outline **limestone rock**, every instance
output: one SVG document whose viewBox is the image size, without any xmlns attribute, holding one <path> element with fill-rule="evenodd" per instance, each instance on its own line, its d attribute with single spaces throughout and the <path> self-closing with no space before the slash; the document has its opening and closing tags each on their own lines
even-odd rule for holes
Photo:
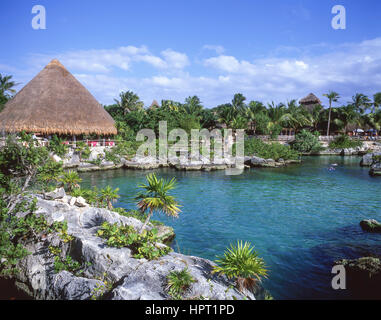
<svg viewBox="0 0 381 320">
<path fill-rule="evenodd" d="M 66 196 L 66 194 L 64 188 L 60 187 L 62 188 L 58 188 L 51 192 L 48 192 L 44 194 L 44 198 L 48 200 L 52 200 L 61 199 Z"/>
</svg>

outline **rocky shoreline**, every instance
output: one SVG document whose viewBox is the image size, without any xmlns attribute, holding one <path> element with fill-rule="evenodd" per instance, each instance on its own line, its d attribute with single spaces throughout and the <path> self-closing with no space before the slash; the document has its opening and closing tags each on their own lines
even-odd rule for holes
<svg viewBox="0 0 381 320">
<path fill-rule="evenodd" d="M 119 215 L 118 213 L 101 208 L 90 207 L 83 199 L 67 196 L 61 188 L 46 196 L 37 195 L 37 210 L 35 214 L 44 217 L 49 223 L 66 221 L 68 226 L 67 233 L 74 239 L 69 242 L 65 242 L 55 233 L 39 237 L 38 240 L 25 240 L 23 244 L 31 254 L 22 259 L 17 266 L 20 272 L 13 278 L 17 287 L 34 299 L 82 300 L 93 299 L 128 300 L 143 300 L 150 299 L 154 300 L 171 299 L 166 289 L 166 276 L 172 271 L 179 271 L 187 268 L 192 276 L 196 281 L 184 295 L 184 299 L 265 299 L 265 290 L 258 284 L 253 292 L 242 293 L 235 289 L 234 284 L 224 276 L 212 273 L 214 262 L 198 257 L 184 255 L 180 253 L 171 252 L 155 260 L 139 259 L 133 258 L 131 250 L 127 248 L 108 247 L 103 239 L 95 234 L 103 222 L 115 223 L 132 226 L 137 230 L 142 227 L 142 222 L 134 218 Z M 62 258 L 71 257 L 85 266 L 84 272 L 79 275 L 66 271 L 54 272 L 54 258 L 49 250 L 52 246 L 59 248 Z M 173 237 L 173 229 L 163 226 L 161 232 L 164 240 Z M 166 246 L 161 243 L 157 243 L 158 246 Z M 149 224 L 148 229 L 154 228 Z"/>
</svg>

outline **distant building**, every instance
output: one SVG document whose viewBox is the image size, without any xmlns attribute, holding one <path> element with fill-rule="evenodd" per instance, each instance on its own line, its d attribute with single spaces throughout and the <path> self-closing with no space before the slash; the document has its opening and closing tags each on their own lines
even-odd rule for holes
<svg viewBox="0 0 381 320">
<path fill-rule="evenodd" d="M 313 93 L 310 93 L 310 94 L 300 100 L 299 102 L 304 108 L 310 112 L 312 112 L 316 105 L 321 105 L 321 103 L 320 99 L 316 97 Z"/>
</svg>

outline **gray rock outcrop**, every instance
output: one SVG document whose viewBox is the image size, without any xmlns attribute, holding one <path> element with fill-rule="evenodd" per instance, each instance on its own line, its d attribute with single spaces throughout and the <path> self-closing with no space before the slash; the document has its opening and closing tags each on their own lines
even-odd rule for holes
<svg viewBox="0 0 381 320">
<path fill-rule="evenodd" d="M 172 271 L 187 268 L 196 281 L 185 294 L 185 298 L 226 299 L 256 299 L 252 292 L 247 292 L 243 295 L 234 288 L 233 283 L 224 276 L 212 274 L 214 263 L 206 259 L 172 252 L 155 260 L 135 259 L 129 248 L 122 248 L 108 247 L 103 239 L 97 236 L 96 232 L 103 222 L 115 223 L 129 225 L 139 231 L 143 222 L 131 217 L 122 216 L 117 213 L 105 209 L 86 206 L 76 207 L 67 203 L 69 197 L 65 196 L 58 200 L 46 200 L 37 195 L 37 208 L 36 215 L 43 215 L 49 223 L 56 221 L 67 221 L 68 233 L 75 239 L 67 244 L 55 233 L 47 235 L 44 239 L 26 242 L 25 246 L 31 253 L 19 263 L 20 274 L 16 276 L 16 285 L 36 299 L 88 299 L 101 297 L 108 299 L 171 299 L 166 289 L 166 277 Z M 69 256 L 86 266 L 81 274 L 74 274 L 67 271 L 62 271 L 57 274 L 54 270 L 54 258 L 48 249 L 52 246 L 60 247 L 62 257 Z M 264 298 L 264 291 L 259 284 L 256 289 L 257 298 Z"/>
<path fill-rule="evenodd" d="M 368 219 L 366 220 L 362 220 L 360 223 L 361 228 L 365 231 L 372 232 L 381 232 L 381 223 L 374 219 Z"/>
</svg>

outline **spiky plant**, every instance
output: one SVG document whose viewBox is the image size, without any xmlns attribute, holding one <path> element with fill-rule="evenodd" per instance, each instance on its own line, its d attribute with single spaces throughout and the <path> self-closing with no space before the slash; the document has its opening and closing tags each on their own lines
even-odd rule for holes
<svg viewBox="0 0 381 320">
<path fill-rule="evenodd" d="M 64 183 L 67 187 L 68 192 L 71 192 L 73 188 L 73 187 L 77 187 L 82 180 L 78 175 L 79 174 L 75 171 L 71 170 L 68 171 L 63 173 L 63 175 L 60 180 L 60 181 Z"/>
<path fill-rule="evenodd" d="M 169 191 L 175 188 L 175 184 L 176 182 L 175 178 L 168 180 L 161 178 L 158 179 L 154 173 L 153 173 L 146 176 L 148 184 L 143 184 L 138 186 L 146 191 L 138 194 L 135 198 L 138 202 L 137 205 L 141 212 L 146 213 L 144 212 L 148 211 L 147 217 L 141 229 L 140 233 L 143 232 L 151 217 L 155 211 L 162 212 L 168 216 L 173 217 L 178 217 L 179 211 L 181 213 L 180 206 L 173 196 L 169 194 Z"/>
<path fill-rule="evenodd" d="M 243 245 L 242 241 L 238 241 L 236 245 L 231 244 L 229 248 L 225 251 L 224 256 L 216 260 L 217 266 L 215 266 L 213 272 L 224 274 L 230 279 L 235 279 L 237 287 L 242 293 L 243 289 L 252 290 L 257 282 L 261 280 L 261 277 L 267 277 L 267 272 L 268 272 L 263 259 L 259 257 L 257 252 L 255 251 L 250 242 L 245 242 Z"/>
<path fill-rule="evenodd" d="M 168 292 L 172 297 L 176 299 L 180 299 L 186 290 L 188 290 L 192 283 L 196 282 L 196 281 L 192 276 L 189 271 L 188 268 L 186 268 L 180 271 L 173 271 L 168 274 L 167 279 L 167 286 L 166 288 Z"/>
<path fill-rule="evenodd" d="M 118 194 L 119 188 L 114 189 L 114 190 L 109 186 L 105 187 L 105 188 L 100 190 L 100 199 L 103 203 L 104 200 L 107 204 L 108 209 L 111 210 L 113 209 L 112 202 L 116 201 L 120 196 Z"/>
</svg>

